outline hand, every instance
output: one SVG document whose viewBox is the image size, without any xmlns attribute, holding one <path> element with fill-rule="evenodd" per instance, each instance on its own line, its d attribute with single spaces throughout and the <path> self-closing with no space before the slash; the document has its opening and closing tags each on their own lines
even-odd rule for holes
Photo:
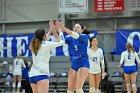
<svg viewBox="0 0 140 93">
<path fill-rule="evenodd" d="M 50 20 L 49 24 L 50 26 L 50 30 L 52 31 L 56 30 L 55 29 L 54 21 Z"/>
<path fill-rule="evenodd" d="M 105 73 L 103 71 L 102 75 L 102 79 L 106 78 L 105 77 Z"/>
<path fill-rule="evenodd" d="M 62 25 L 60 21 L 56 20 L 55 22 L 56 28 L 59 30 L 57 31 L 62 31 Z"/>
<path fill-rule="evenodd" d="M 121 65 L 118 65 L 118 68 L 121 68 Z"/>
</svg>

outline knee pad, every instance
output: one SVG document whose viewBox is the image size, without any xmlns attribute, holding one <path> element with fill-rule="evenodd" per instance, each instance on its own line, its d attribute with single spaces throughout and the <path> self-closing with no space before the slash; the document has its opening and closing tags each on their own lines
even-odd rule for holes
<svg viewBox="0 0 140 93">
<path fill-rule="evenodd" d="M 18 83 L 17 87 L 20 88 L 21 86 L 21 82 L 18 82 Z"/>
<path fill-rule="evenodd" d="M 75 92 L 69 91 L 67 89 L 67 93 L 73 93 Z"/>
<path fill-rule="evenodd" d="M 137 86 L 136 85 L 135 82 L 133 85 L 132 83 L 132 88 Z"/>
<path fill-rule="evenodd" d="M 127 83 L 126 86 L 128 86 L 128 87 L 132 85 L 129 83 Z"/>
<path fill-rule="evenodd" d="M 83 93 L 83 89 L 78 89 L 77 88 L 76 93 Z"/>
<path fill-rule="evenodd" d="M 132 89 L 134 93 L 137 91 L 137 87 L 135 83 L 133 84 L 132 85 Z"/>
<path fill-rule="evenodd" d="M 89 93 L 94 93 L 95 91 L 95 87 L 90 87 Z"/>
<path fill-rule="evenodd" d="M 16 86 L 15 82 L 14 84 L 13 82 L 12 87 L 15 88 Z"/>
<path fill-rule="evenodd" d="M 129 83 L 126 84 L 127 93 L 131 93 L 131 84 Z"/>
</svg>

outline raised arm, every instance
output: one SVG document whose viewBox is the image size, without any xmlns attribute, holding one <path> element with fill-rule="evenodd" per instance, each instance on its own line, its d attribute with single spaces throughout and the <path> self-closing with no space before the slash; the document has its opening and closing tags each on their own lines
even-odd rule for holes
<svg viewBox="0 0 140 93">
<path fill-rule="evenodd" d="M 26 68 L 26 66 L 23 59 L 22 60 L 22 64 L 23 68 Z"/>
<path fill-rule="evenodd" d="M 66 28 L 65 27 L 60 21 L 55 21 L 56 26 L 61 26 L 62 28 L 62 30 L 75 39 L 78 39 L 79 38 L 79 34 L 73 31 Z"/>
<path fill-rule="evenodd" d="M 59 25 L 57 25 L 57 29 L 59 33 L 59 37 L 60 41 L 58 42 L 51 42 L 49 43 L 51 47 L 50 48 L 52 49 L 63 45 L 64 44 L 65 44 L 64 38 L 62 30 L 62 27 Z"/>
<path fill-rule="evenodd" d="M 55 32 L 55 26 L 53 21 L 51 20 L 49 23 L 50 29 L 46 35 L 47 39 L 48 39 L 51 33 L 53 33 L 55 38 L 57 38 L 57 36 Z"/>
<path fill-rule="evenodd" d="M 57 40 L 59 39 L 59 35 L 57 33 L 55 29 L 54 30 L 53 32 L 52 30 L 53 35 L 56 41 Z"/>
</svg>

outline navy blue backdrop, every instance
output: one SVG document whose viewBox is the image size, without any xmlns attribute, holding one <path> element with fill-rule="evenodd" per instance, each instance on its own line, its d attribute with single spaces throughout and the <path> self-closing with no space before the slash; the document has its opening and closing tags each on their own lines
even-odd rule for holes
<svg viewBox="0 0 140 93">
<path fill-rule="evenodd" d="M 137 53 L 140 53 L 140 30 L 118 30 L 116 33 L 116 51 L 115 49 L 116 54 L 121 54 L 125 49 L 126 51 L 126 43 L 129 42 L 132 44 Z"/>
<path fill-rule="evenodd" d="M 24 34 L 10 35 L 6 35 L 2 34 L 4 35 L 0 35 L 0 56 L 3 57 L 16 57 L 19 53 L 23 55 L 22 56 L 26 57 L 30 57 L 31 55 L 31 51 L 29 50 L 29 46 L 31 41 L 34 36 L 34 34 Z M 52 50 L 51 53 L 52 56 L 66 56 L 70 55 L 68 53 L 68 48 L 67 44 L 64 45 L 60 47 L 56 47 L 58 48 Z M 96 31 L 92 31 L 91 34 L 96 36 L 97 34 L 97 32 Z M 51 35 L 49 39 L 50 41 L 54 41 L 54 37 Z M 64 36 L 68 35 L 64 33 Z"/>
</svg>

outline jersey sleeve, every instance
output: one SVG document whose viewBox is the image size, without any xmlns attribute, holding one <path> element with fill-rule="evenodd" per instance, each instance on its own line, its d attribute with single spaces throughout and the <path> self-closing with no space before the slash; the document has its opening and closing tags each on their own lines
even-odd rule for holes
<svg viewBox="0 0 140 93">
<path fill-rule="evenodd" d="M 104 57 L 102 49 L 101 50 L 101 64 L 102 68 L 105 68 L 104 59 Z"/>
<path fill-rule="evenodd" d="M 91 59 L 92 57 L 92 53 L 91 55 L 90 49 L 87 50 L 88 58 Z"/>
<path fill-rule="evenodd" d="M 120 65 L 122 65 L 124 60 L 124 53 L 122 53 L 121 56 Z"/>
<path fill-rule="evenodd" d="M 48 42 L 49 48 L 52 49 L 53 49 L 57 47 L 61 46 L 65 44 L 65 41 L 63 40 L 65 40 L 62 32 L 60 32 L 59 35 L 60 41 L 58 42 Z"/>
<path fill-rule="evenodd" d="M 54 49 L 55 48 L 63 45 L 64 44 L 66 43 L 62 40 L 58 41 L 60 42 L 48 42 L 48 44 L 46 45 L 48 45 L 50 49 Z"/>
<path fill-rule="evenodd" d="M 72 34 L 70 36 L 74 38 L 74 39 L 78 39 L 79 38 L 79 34 L 73 31 L 72 30 Z"/>
<path fill-rule="evenodd" d="M 137 60 L 138 64 L 140 64 L 140 60 L 137 53 L 135 51 L 136 62 Z"/>
</svg>

